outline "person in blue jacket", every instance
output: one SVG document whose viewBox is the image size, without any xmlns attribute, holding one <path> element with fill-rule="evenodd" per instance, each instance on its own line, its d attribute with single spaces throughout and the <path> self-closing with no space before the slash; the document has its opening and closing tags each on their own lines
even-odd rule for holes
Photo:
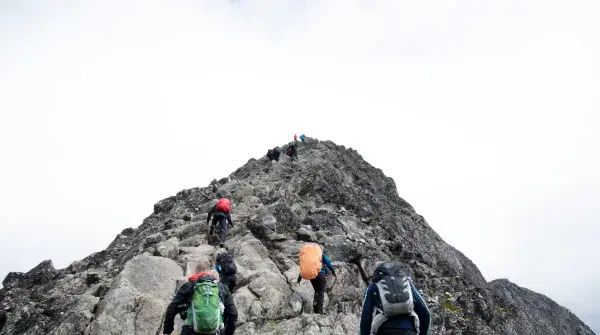
<svg viewBox="0 0 600 335">
<path fill-rule="evenodd" d="M 336 278 L 337 278 L 334 268 L 327 254 L 323 250 L 322 257 L 322 267 L 318 275 L 313 279 L 311 279 L 311 283 L 315 292 L 314 294 L 313 307 L 313 311 L 318 314 L 324 314 L 323 310 L 324 298 L 326 288 L 327 280 L 327 267 Z M 299 284 L 303 278 L 299 274 L 297 282 Z"/>
<path fill-rule="evenodd" d="M 382 298 L 386 299 L 390 292 L 386 292 L 383 297 L 379 292 L 377 283 L 383 279 L 386 288 L 395 285 L 387 285 L 391 279 L 398 283 L 398 274 L 404 275 L 396 263 L 392 262 L 384 262 L 377 267 L 365 294 L 360 324 L 360 335 L 428 335 L 430 326 L 431 318 L 430 313 L 426 304 L 411 280 L 407 276 L 399 280 L 406 280 L 410 287 L 414 306 L 412 313 L 408 314 L 395 315 L 387 317 L 380 315 L 383 310 Z M 406 297 L 408 301 L 408 295 L 401 295 L 405 292 L 399 292 L 401 297 Z"/>
</svg>

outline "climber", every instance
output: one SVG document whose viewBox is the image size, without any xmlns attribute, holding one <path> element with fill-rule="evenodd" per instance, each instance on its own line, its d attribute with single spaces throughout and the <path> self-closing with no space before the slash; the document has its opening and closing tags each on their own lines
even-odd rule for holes
<svg viewBox="0 0 600 335">
<path fill-rule="evenodd" d="M 279 161 L 280 152 L 279 148 L 276 147 L 272 149 L 269 149 L 267 154 L 267 158 L 271 161 L 276 160 L 274 161 Z"/>
<path fill-rule="evenodd" d="M 306 138 L 304 134 L 301 134 L 299 138 L 303 143 L 305 142 L 305 138 Z"/>
<path fill-rule="evenodd" d="M 218 200 L 216 205 L 212 207 L 208 213 L 207 224 L 210 222 L 211 217 L 214 214 L 213 220 L 209 230 L 209 235 L 212 235 L 214 228 L 218 221 L 220 230 L 220 247 L 222 248 L 226 245 L 224 245 L 228 227 L 226 221 L 233 227 L 233 225 L 230 214 L 230 200 L 226 198 L 222 198 Z"/>
<path fill-rule="evenodd" d="M 218 273 L 220 277 L 220 282 L 229 288 L 230 292 L 233 293 L 237 282 L 237 278 L 236 274 L 237 272 L 237 268 L 234 261 L 232 256 L 228 252 L 224 252 L 217 255 L 216 260 L 215 269 Z"/>
<path fill-rule="evenodd" d="M 274 160 L 279 161 L 280 151 L 281 150 L 277 147 L 276 146 L 273 150 L 273 154 L 272 155 Z"/>
<path fill-rule="evenodd" d="M 296 145 L 292 142 L 290 142 L 286 151 L 286 155 L 287 155 L 291 158 L 292 162 L 293 160 L 297 160 L 297 150 Z"/>
<path fill-rule="evenodd" d="M 296 133 L 294 136 L 294 143 L 295 145 L 298 139 L 298 137 Z"/>
<path fill-rule="evenodd" d="M 189 277 L 189 281 L 183 284 L 167 308 L 165 316 L 163 334 L 171 334 L 174 329 L 174 319 L 177 313 L 181 313 L 182 317 L 185 321 L 182 327 L 181 335 L 212 334 L 234 335 L 235 331 L 238 314 L 232 294 L 226 286 L 218 282 L 218 274 L 214 271 L 208 272 L 209 266 L 204 262 L 199 262 L 196 267 L 196 273 Z M 210 294 L 209 295 L 197 294 L 199 292 Z"/>
<path fill-rule="evenodd" d="M 431 316 L 426 304 L 409 277 L 408 278 L 398 264 L 389 261 L 379 264 L 375 270 L 371 282 L 366 291 L 363 303 L 359 335 L 428 335 Z"/>
<path fill-rule="evenodd" d="M 310 280 L 314 290 L 313 311 L 319 314 L 324 314 L 323 310 L 324 298 L 327 280 L 326 276 L 328 267 L 334 277 L 337 277 L 335 270 L 329 258 L 323 250 L 323 247 L 317 244 L 308 244 L 300 250 L 299 264 L 300 266 L 300 273 L 298 277 L 297 284 L 300 284 L 301 280 L 304 279 Z"/>
</svg>

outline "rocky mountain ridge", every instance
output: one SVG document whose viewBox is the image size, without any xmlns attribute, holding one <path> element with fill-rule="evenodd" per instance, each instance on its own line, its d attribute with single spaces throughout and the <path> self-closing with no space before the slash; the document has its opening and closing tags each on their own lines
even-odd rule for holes
<svg viewBox="0 0 600 335">
<path fill-rule="evenodd" d="M 10 273 L 4 280 L 0 295 L 0 335 L 17 334 L 89 335 L 112 334 L 161 334 L 163 313 L 179 285 L 191 274 L 197 262 L 214 259 L 219 250 L 208 243 L 206 213 L 219 197 L 226 196 L 232 200 L 232 217 L 236 226 L 229 231 L 226 248 L 234 256 L 239 273 L 238 288 L 234 295 L 239 314 L 237 335 L 258 334 L 357 334 L 362 296 L 376 263 L 382 260 L 394 260 L 402 263 L 427 302 L 432 314 L 432 334 L 595 334 L 572 313 L 545 296 L 520 287 L 506 280 L 486 282 L 476 266 L 463 254 L 443 241 L 409 203 L 399 197 L 394 181 L 366 162 L 356 151 L 330 142 L 309 139 L 303 144 L 299 144 L 299 161 L 292 162 L 283 154 L 279 163 L 253 159 L 226 178 L 215 180 L 206 187 L 184 190 L 155 204 L 153 213 L 137 228 L 124 229 L 106 249 L 73 263 L 65 269 L 56 270 L 50 261 L 44 261 L 27 273 Z M 337 281 L 329 280 L 325 302 L 325 315 L 312 314 L 312 287 L 305 280 L 300 286 L 294 283 L 298 274 L 297 257 L 299 248 L 307 241 L 315 241 L 324 245 L 338 273 Z"/>
</svg>

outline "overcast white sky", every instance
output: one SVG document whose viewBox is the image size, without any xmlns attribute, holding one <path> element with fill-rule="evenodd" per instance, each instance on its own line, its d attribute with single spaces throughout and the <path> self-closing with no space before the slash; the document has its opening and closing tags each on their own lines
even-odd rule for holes
<svg viewBox="0 0 600 335">
<path fill-rule="evenodd" d="M 600 143 L 600 2 L 596 0 L 415 1 L 379 0 L 275 0 L 226 2 L 213 0 L 149 1 L 46 1 L 0 0 L 0 240 L 0 278 L 10 271 L 26 271 L 50 257 L 58 268 L 105 248 L 123 228 L 140 225 L 157 201 L 183 189 L 206 185 L 214 178 L 224 177 L 253 157 L 263 156 L 267 148 L 288 142 L 296 132 L 357 148 L 364 158 L 396 180 L 400 195 L 412 204 L 444 239 L 473 259 L 488 280 L 503 277 L 547 295 L 568 307 L 600 333 L 600 267 L 597 261 L 600 211 L 600 161 L 597 149 Z"/>
</svg>

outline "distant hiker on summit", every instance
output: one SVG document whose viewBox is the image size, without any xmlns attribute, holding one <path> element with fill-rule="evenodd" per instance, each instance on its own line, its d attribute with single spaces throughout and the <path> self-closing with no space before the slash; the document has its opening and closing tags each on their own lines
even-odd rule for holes
<svg viewBox="0 0 600 335">
<path fill-rule="evenodd" d="M 171 334 L 174 329 L 174 318 L 179 313 L 185 321 L 182 327 L 181 335 L 214 334 L 229 335 L 233 335 L 235 332 L 238 315 L 237 309 L 232 295 L 228 288 L 217 280 L 218 275 L 209 272 L 209 266 L 203 263 L 199 263 L 196 268 L 196 273 L 190 277 L 188 282 L 184 283 L 178 291 L 167 309 L 165 316 L 163 334 Z"/>
<path fill-rule="evenodd" d="M 267 154 L 267 158 L 271 161 L 276 160 L 274 161 L 279 161 L 280 151 L 278 147 L 276 147 L 272 149 L 269 149 Z"/>
<path fill-rule="evenodd" d="M 229 199 L 225 198 L 221 198 L 214 207 L 212 207 L 208 213 L 207 222 L 209 224 L 211 217 L 214 214 L 213 220 L 210 226 L 209 235 L 212 235 L 214 228 L 218 221 L 220 230 L 220 247 L 222 248 L 226 245 L 224 245 L 228 229 L 227 222 L 233 227 L 233 225 L 230 214 L 230 208 L 231 204 Z"/>
<path fill-rule="evenodd" d="M 301 134 L 299 138 L 304 144 L 306 138 L 304 134 Z"/>
<path fill-rule="evenodd" d="M 413 284 L 398 264 L 391 262 L 384 262 L 375 269 L 371 282 L 368 287 L 364 298 L 359 335 L 429 335 L 431 316 L 426 304 Z"/>
<path fill-rule="evenodd" d="M 328 267 L 334 277 L 337 277 L 335 270 L 329 258 L 325 253 L 320 245 L 316 244 L 308 244 L 301 248 L 299 258 L 300 273 L 297 282 L 299 285 L 302 279 L 310 280 L 314 290 L 313 311 L 319 314 L 324 314 L 323 310 L 324 298 L 327 280 L 326 275 Z"/>
<path fill-rule="evenodd" d="M 297 160 L 297 151 L 296 144 L 292 142 L 290 142 L 286 151 L 286 155 L 288 155 L 292 161 L 295 160 Z"/>
</svg>

